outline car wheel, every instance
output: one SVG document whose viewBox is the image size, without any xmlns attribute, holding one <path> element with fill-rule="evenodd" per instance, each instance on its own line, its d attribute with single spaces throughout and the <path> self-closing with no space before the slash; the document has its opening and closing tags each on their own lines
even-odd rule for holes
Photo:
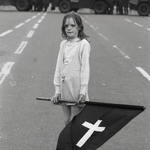
<svg viewBox="0 0 150 150">
<path fill-rule="evenodd" d="M 60 12 L 65 13 L 69 12 L 71 9 L 71 5 L 69 1 L 65 0 L 61 1 L 60 0 L 59 7 Z"/>
<path fill-rule="evenodd" d="M 94 3 L 93 8 L 96 14 L 105 14 L 107 10 L 107 6 L 105 2 L 99 1 L 98 1 Z"/>
<path fill-rule="evenodd" d="M 141 3 L 140 5 L 139 3 L 138 10 L 138 14 L 141 16 L 148 16 L 150 13 L 150 5 L 147 3 Z"/>
<path fill-rule="evenodd" d="M 17 10 L 22 11 L 27 11 L 29 8 L 29 2 L 26 0 L 17 0 L 16 2 L 16 6 Z"/>
</svg>

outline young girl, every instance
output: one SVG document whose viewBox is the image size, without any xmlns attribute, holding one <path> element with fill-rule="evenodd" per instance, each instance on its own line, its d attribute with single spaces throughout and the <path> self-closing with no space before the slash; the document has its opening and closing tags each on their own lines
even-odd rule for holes
<svg viewBox="0 0 150 150">
<path fill-rule="evenodd" d="M 55 93 L 51 100 L 53 103 L 57 103 L 59 99 L 71 101 L 75 101 L 78 105 L 65 104 L 63 105 L 62 106 L 65 118 L 65 125 L 67 125 L 72 119 L 75 116 L 82 110 L 82 106 L 79 102 L 89 101 L 88 94 L 88 87 L 90 71 L 89 62 L 90 51 L 91 49 L 89 42 L 87 40 L 88 36 L 84 34 L 84 29 L 81 18 L 78 14 L 74 12 L 70 12 L 64 17 L 61 30 L 62 30 L 62 36 L 65 40 L 62 41 L 60 45 L 60 50 L 58 56 L 55 73 L 54 78 Z"/>
</svg>

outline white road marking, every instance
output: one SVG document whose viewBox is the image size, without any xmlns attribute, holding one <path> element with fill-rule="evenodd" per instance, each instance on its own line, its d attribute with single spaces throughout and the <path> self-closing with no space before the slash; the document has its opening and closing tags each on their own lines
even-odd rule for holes
<svg viewBox="0 0 150 150">
<path fill-rule="evenodd" d="M 150 28 L 147 28 L 148 31 L 150 31 Z"/>
<path fill-rule="evenodd" d="M 99 34 L 100 36 L 104 36 L 100 33 Z"/>
<path fill-rule="evenodd" d="M 109 39 L 104 36 L 102 37 L 107 41 L 109 41 Z"/>
<path fill-rule="evenodd" d="M 99 35 L 107 41 L 108 41 L 110 40 L 103 35 L 104 34 L 99 33 Z"/>
<path fill-rule="evenodd" d="M 32 30 L 28 33 L 27 38 L 31 38 L 33 35 L 35 31 Z"/>
<path fill-rule="evenodd" d="M 94 26 L 92 25 L 89 26 L 92 28 L 94 28 Z"/>
<path fill-rule="evenodd" d="M 30 19 L 29 19 L 25 21 L 26 23 L 32 20 Z"/>
<path fill-rule="evenodd" d="M 140 27 L 142 27 L 144 26 L 135 22 L 134 24 Z"/>
<path fill-rule="evenodd" d="M 123 56 L 127 59 L 132 59 L 127 55 Z"/>
<path fill-rule="evenodd" d="M 39 18 L 38 23 L 41 23 L 42 21 L 42 19 L 40 19 Z"/>
<path fill-rule="evenodd" d="M 11 69 L 11 68 L 14 64 L 14 62 L 6 62 L 8 63 L 4 64 L 4 66 L 1 71 L 0 74 L 0 84 L 2 84 L 2 83 L 6 77 L 9 73 Z"/>
<path fill-rule="evenodd" d="M 134 22 L 134 25 L 141 27 L 145 27 L 144 26 L 138 23 Z M 128 19 L 124 19 L 127 21 L 131 23 L 132 21 Z M 149 31 L 150 31 L 150 28 L 145 28 Z"/>
<path fill-rule="evenodd" d="M 113 49 L 114 48 L 117 50 L 119 50 L 117 51 L 127 59 L 131 59 L 129 56 L 124 53 L 121 49 L 116 46 L 118 45 L 113 45 Z"/>
<path fill-rule="evenodd" d="M 21 54 L 28 42 L 27 41 L 23 41 L 15 52 L 15 54 Z"/>
<path fill-rule="evenodd" d="M 46 16 L 42 16 L 41 19 L 44 19 L 45 17 Z"/>
<path fill-rule="evenodd" d="M 86 22 L 89 26 L 91 24 L 86 20 L 85 19 L 85 24 Z"/>
<path fill-rule="evenodd" d="M 92 27 L 94 31 L 95 30 L 96 32 L 96 28 L 92 25 L 90 25 L 91 29 Z"/>
<path fill-rule="evenodd" d="M 35 24 L 33 27 L 33 29 L 37 29 L 37 28 L 39 25 L 40 24 Z"/>
<path fill-rule="evenodd" d="M 38 16 L 33 16 L 32 19 L 36 18 Z"/>
<path fill-rule="evenodd" d="M 24 25 L 24 23 L 20 23 L 19 25 L 15 26 L 15 28 L 18 28 Z"/>
<path fill-rule="evenodd" d="M 150 81 L 150 76 L 145 70 L 140 67 L 135 67 L 144 77 Z"/>
<path fill-rule="evenodd" d="M 2 37 L 14 31 L 12 30 L 8 30 L 0 34 L 0 37 Z"/>
<path fill-rule="evenodd" d="M 127 20 L 125 21 L 132 22 L 132 21 L 128 19 L 124 19 Z"/>
</svg>

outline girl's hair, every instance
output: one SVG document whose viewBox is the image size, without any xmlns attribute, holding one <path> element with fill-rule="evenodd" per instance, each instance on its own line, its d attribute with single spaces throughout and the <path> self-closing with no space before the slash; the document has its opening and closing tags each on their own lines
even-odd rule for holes
<svg viewBox="0 0 150 150">
<path fill-rule="evenodd" d="M 82 41 L 82 39 L 86 39 L 90 36 L 87 36 L 84 32 L 84 28 L 81 17 L 76 13 L 73 11 L 68 13 L 64 16 L 61 29 L 62 33 L 62 37 L 66 39 L 68 39 L 67 35 L 65 31 L 65 23 L 68 18 L 72 18 L 74 21 L 74 23 L 75 21 L 79 29 L 78 36 Z"/>
</svg>

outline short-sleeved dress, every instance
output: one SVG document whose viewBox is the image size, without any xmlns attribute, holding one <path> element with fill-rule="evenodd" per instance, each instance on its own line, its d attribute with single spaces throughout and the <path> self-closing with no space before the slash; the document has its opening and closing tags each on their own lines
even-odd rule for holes
<svg viewBox="0 0 150 150">
<path fill-rule="evenodd" d="M 61 94 L 61 98 L 62 100 L 73 101 L 77 101 L 78 99 L 79 94 L 81 94 L 85 95 L 85 101 L 89 101 L 88 92 L 88 86 L 90 73 L 90 69 L 89 60 L 90 52 L 91 48 L 89 42 L 85 39 L 74 42 L 73 42 L 73 43 L 69 41 L 65 40 L 61 42 L 56 67 L 54 78 L 55 92 L 55 93 L 59 93 Z"/>
</svg>

